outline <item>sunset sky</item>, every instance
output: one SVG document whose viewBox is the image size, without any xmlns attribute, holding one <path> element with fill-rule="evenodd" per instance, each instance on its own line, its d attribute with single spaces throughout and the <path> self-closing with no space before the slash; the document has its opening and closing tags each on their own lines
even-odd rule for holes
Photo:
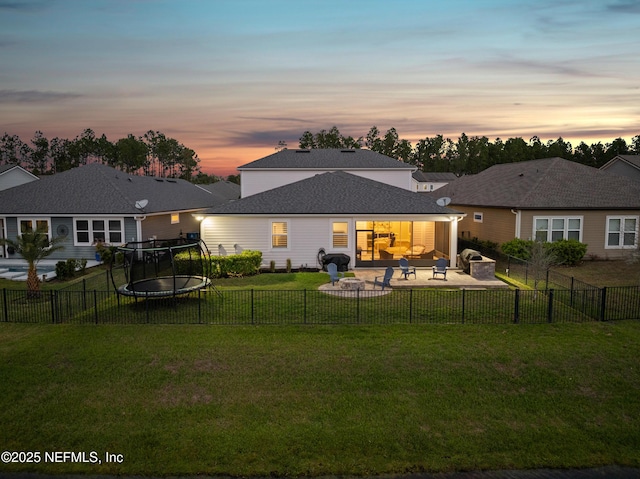
<svg viewBox="0 0 640 479">
<path fill-rule="evenodd" d="M 88 127 L 114 141 L 131 133 L 137 136 L 156 129 L 197 151 L 204 172 L 225 176 L 236 172 L 234 167 L 272 153 L 280 140 L 295 148 L 304 130 L 315 132 L 337 126 L 344 135 L 364 136 L 374 124 L 382 133 L 394 126 L 402 139 L 413 141 L 439 134 L 456 140 L 461 133 L 498 138 L 539 136 L 543 141 L 562 137 L 575 145 L 640 135 L 640 0 L 385 0 L 0 0 L 0 134 L 17 134 L 26 142 L 39 129 L 48 137 L 74 138 Z"/>
</svg>

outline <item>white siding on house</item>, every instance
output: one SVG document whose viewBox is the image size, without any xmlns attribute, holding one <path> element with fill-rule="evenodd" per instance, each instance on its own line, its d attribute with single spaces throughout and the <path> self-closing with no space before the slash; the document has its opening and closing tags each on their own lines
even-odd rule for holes
<svg viewBox="0 0 640 479">
<path fill-rule="evenodd" d="M 241 197 L 245 197 L 292 183 L 315 176 L 330 171 L 316 170 L 277 170 L 243 170 L 241 173 Z M 343 170 L 348 173 L 352 174 L 412 191 L 412 181 L 411 170 L 406 169 L 400 170 L 386 169 L 388 170 Z"/>
<path fill-rule="evenodd" d="M 413 185 L 412 189 L 416 192 L 429 192 L 434 191 L 447 185 L 449 182 L 420 182 L 413 180 Z"/>
<path fill-rule="evenodd" d="M 272 260 L 276 262 L 276 268 L 280 269 L 286 267 L 287 259 L 291 260 L 292 267 L 297 269 L 301 266 L 313 268 L 318 266 L 317 259 L 318 252 L 321 247 L 328 253 L 339 252 L 348 254 L 353 259 L 349 267 L 354 267 L 353 244 L 353 223 L 350 218 L 338 220 L 349 222 L 349 250 L 332 248 L 332 223 L 338 218 L 320 217 L 311 218 L 253 217 L 233 217 L 209 216 L 202 221 L 201 230 L 201 236 L 210 252 L 215 255 L 220 254 L 234 254 L 237 244 L 240 250 L 260 250 L 263 254 L 263 266 L 267 268 Z M 286 221 L 288 225 L 288 248 L 271 248 L 271 221 Z"/>
</svg>

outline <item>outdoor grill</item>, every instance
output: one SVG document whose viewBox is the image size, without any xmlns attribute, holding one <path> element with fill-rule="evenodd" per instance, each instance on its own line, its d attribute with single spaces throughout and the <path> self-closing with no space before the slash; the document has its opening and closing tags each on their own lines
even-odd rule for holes
<svg viewBox="0 0 640 479">
<path fill-rule="evenodd" d="M 460 263 L 464 272 L 464 273 L 470 274 L 470 261 L 482 260 L 482 256 L 480 252 L 472 249 L 465 249 L 459 255 L 460 259 Z"/>
<path fill-rule="evenodd" d="M 325 272 L 327 270 L 327 266 L 330 262 L 336 264 L 338 271 L 344 272 L 348 270 L 350 260 L 350 256 L 340 253 L 335 254 L 327 254 L 323 255 L 321 259 L 322 263 L 322 268 Z"/>
</svg>

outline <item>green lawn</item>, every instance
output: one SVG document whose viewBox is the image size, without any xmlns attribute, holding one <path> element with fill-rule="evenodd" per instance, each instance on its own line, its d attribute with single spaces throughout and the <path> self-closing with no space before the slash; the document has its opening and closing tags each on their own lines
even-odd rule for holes
<svg viewBox="0 0 640 479">
<path fill-rule="evenodd" d="M 0 464 L 0 471 L 30 471 L 56 473 L 167 475 L 189 474 L 286 475 L 372 474 L 455 470 L 593 466 L 615 464 L 640 467 L 640 321 L 551 325 L 457 325 L 297 326 L 99 325 L 0 324 L 0 443 L 4 451 L 95 451 L 103 462 L 106 451 L 123 455 L 123 463 L 81 464 L 76 463 Z"/>
</svg>

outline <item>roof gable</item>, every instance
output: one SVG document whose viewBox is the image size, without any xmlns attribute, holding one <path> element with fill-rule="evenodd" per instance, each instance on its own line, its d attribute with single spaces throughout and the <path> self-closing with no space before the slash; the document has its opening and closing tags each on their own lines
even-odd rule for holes
<svg viewBox="0 0 640 479">
<path fill-rule="evenodd" d="M 450 196 L 453 204 L 528 209 L 640 209 L 640 185 L 626 178 L 618 177 L 594 168 L 560 158 L 549 158 L 522 162 L 495 165 L 475 175 L 464 176 L 436 191 L 437 196 Z"/>
<path fill-rule="evenodd" d="M 237 215 L 260 214 L 283 215 L 326 214 L 411 214 L 418 215 L 431 214 L 454 215 L 455 211 L 449 208 L 439 206 L 433 198 L 415 193 L 407 190 L 344 172 L 338 171 L 324 173 L 293 183 L 252 195 L 245 198 L 208 209 L 207 214 Z"/>
<path fill-rule="evenodd" d="M 312 149 L 308 150 L 294 149 L 285 149 L 273 154 L 240 166 L 237 170 L 274 169 L 300 169 L 325 170 L 384 169 L 416 170 L 416 167 L 406 163 L 367 149 L 353 149 L 349 150 L 333 149 Z"/>
<path fill-rule="evenodd" d="M 149 201 L 143 213 L 152 213 L 201 209 L 213 205 L 212 194 L 184 180 L 131 175 L 102 164 L 91 164 L 49 176 L 44 176 L 38 181 L 31 182 L 12 189 L 0 192 L 0 214 L 41 214 L 45 215 L 82 214 L 118 214 L 127 215 L 140 214 L 140 210 L 135 208 L 136 201 L 144 199 Z"/>
<path fill-rule="evenodd" d="M 620 161 L 636 169 L 640 170 L 640 155 L 618 155 L 612 159 L 599 169 L 606 170 L 612 165 Z"/>
</svg>

